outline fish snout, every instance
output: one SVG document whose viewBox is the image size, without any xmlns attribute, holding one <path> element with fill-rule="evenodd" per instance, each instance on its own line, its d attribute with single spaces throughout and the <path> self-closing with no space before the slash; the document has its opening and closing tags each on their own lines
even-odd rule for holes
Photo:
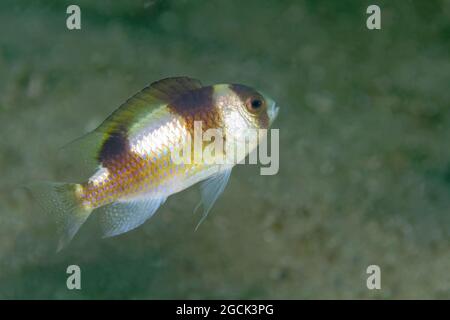
<svg viewBox="0 0 450 320">
<path fill-rule="evenodd" d="M 278 115 L 280 107 L 278 106 L 276 102 L 272 102 L 267 110 L 270 121 L 271 124 L 274 121 Z"/>
</svg>

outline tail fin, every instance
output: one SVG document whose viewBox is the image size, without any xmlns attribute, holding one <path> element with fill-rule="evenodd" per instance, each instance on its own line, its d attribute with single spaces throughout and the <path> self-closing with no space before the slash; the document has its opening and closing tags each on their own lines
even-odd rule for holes
<svg viewBox="0 0 450 320">
<path fill-rule="evenodd" d="M 57 251 L 59 251 L 69 243 L 81 226 L 86 220 L 92 211 L 91 209 L 85 209 L 76 197 L 76 190 L 81 186 L 77 184 L 49 182 L 38 182 L 28 186 L 31 192 L 41 206 L 55 217 L 57 222 L 60 239 Z"/>
</svg>

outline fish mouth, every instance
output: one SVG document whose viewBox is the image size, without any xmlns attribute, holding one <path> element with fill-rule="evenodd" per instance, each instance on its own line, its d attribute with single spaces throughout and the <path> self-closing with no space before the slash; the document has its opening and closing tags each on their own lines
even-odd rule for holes
<svg viewBox="0 0 450 320">
<path fill-rule="evenodd" d="M 269 118 L 271 121 L 272 123 L 275 120 L 278 115 L 280 107 L 275 103 L 277 102 L 273 102 L 269 108 L 268 110 L 268 114 Z"/>
</svg>

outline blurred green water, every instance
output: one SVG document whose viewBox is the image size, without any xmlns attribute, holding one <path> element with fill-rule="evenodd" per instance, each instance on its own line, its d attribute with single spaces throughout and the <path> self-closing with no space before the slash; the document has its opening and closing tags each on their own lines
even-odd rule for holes
<svg viewBox="0 0 450 320">
<path fill-rule="evenodd" d="M 367 1 L 126 1 L 77 1 L 82 11 L 82 31 L 68 31 L 65 27 L 67 1 L 1 1 L 0 6 L 0 212 L 0 298 L 80 298 L 85 299 L 126 298 L 450 298 L 450 216 L 450 107 L 449 103 L 450 63 L 450 3 L 446 1 L 376 1 L 382 11 L 382 30 L 370 31 L 365 27 Z M 274 127 L 280 128 L 280 172 L 274 176 L 260 176 L 257 166 L 237 166 L 226 190 L 209 217 L 197 232 L 193 231 L 199 217 L 191 215 L 199 197 L 195 188 L 171 197 L 154 218 L 137 230 L 112 239 L 100 240 L 95 217 L 88 222 L 67 250 L 55 255 L 55 225 L 19 186 L 33 179 L 68 180 L 68 167 L 54 156 L 59 147 L 95 127 L 124 100 L 150 82 L 173 75 L 187 75 L 209 83 L 238 82 L 261 88 L 275 98 L 283 108 Z M 65 285 L 67 265 L 76 264 L 82 268 L 82 291 L 68 291 Z M 366 266 L 376 264 L 382 268 L 382 291 L 369 291 L 366 287 Z"/>
</svg>

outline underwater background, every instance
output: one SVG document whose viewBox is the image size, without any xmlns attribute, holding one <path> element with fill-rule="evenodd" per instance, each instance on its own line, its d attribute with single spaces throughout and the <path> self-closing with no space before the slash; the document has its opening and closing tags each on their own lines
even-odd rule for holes
<svg viewBox="0 0 450 320">
<path fill-rule="evenodd" d="M 352 298 L 450 298 L 450 1 L 271 1 L 267 0 L 93 1 L 0 1 L 0 299 L 163 299 L 178 298 L 273 299 Z M 127 98 L 153 81 L 180 74 L 199 79 L 205 84 L 241 83 L 256 87 L 271 95 L 282 108 L 274 127 L 280 129 L 280 171 L 274 176 L 260 176 L 258 165 L 236 166 L 229 184 L 204 223 L 194 232 L 201 215 L 192 212 L 200 197 L 196 186 L 171 197 L 155 216 L 138 229 L 115 238 L 101 239 L 95 215 L 87 221 L 68 248 L 56 254 L 56 224 L 34 201 L 22 186 L 33 180 L 73 181 L 73 167 L 57 159 L 58 148 L 96 127 Z M 66 7 L 71 4 L 80 5 L 82 30 L 66 29 Z M 366 9 L 371 3 L 381 6 L 381 30 L 366 29 Z M 381 290 L 366 289 L 366 268 L 373 263 L 381 267 Z M 73 264 L 81 266 L 82 290 L 68 290 L 66 268 Z"/>
</svg>

